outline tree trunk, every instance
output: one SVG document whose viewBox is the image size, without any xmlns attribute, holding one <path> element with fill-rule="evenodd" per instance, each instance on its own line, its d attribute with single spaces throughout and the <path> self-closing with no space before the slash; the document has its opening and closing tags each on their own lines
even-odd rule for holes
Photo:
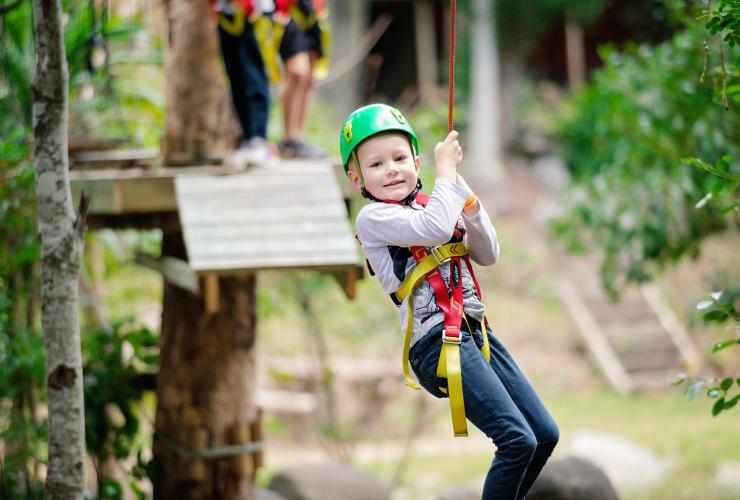
<svg viewBox="0 0 740 500">
<path fill-rule="evenodd" d="M 154 454 L 156 469 L 154 496 L 159 499 L 253 499 L 254 476 L 251 456 L 211 459 L 186 459 L 182 449 L 202 449 L 234 444 L 235 429 L 243 429 L 256 418 L 255 396 L 255 277 L 219 278 L 220 310 L 214 314 L 207 314 L 203 298 L 170 284 L 165 283 L 160 344 L 160 368 L 157 382 L 158 400 Z M 186 152 L 193 139 L 205 138 L 210 149 L 232 144 L 235 128 L 222 126 L 231 106 L 213 25 L 205 1 L 168 0 L 168 23 L 166 142 L 172 153 Z M 165 230 L 161 254 L 186 259 L 186 251 L 180 230 Z"/>
<path fill-rule="evenodd" d="M 507 179 L 503 164 L 500 122 L 499 59 L 493 15 L 495 11 L 495 3 L 488 0 L 474 0 L 471 4 L 472 13 L 471 28 L 472 50 L 471 75 L 471 93 L 469 103 L 469 121 L 467 131 L 467 139 L 470 145 L 466 151 L 467 162 L 474 170 L 472 177 L 500 190 L 505 190 Z"/>
<path fill-rule="evenodd" d="M 232 110 L 231 99 L 225 77 L 215 28 L 206 0 L 166 0 L 167 38 L 165 68 L 166 76 L 166 96 L 164 152 L 166 157 L 192 152 L 193 141 L 203 141 L 207 149 L 214 151 L 233 149 L 240 132 Z"/>
<path fill-rule="evenodd" d="M 62 35 L 60 0 L 33 0 L 35 24 L 37 61 L 36 75 L 33 85 L 33 121 L 35 141 L 36 186 L 42 267 L 42 323 L 45 337 L 46 375 L 48 399 L 48 469 L 45 488 L 46 497 L 55 499 L 82 498 L 84 489 L 84 459 L 85 455 L 84 412 L 77 290 L 85 227 L 87 200 L 83 198 L 79 216 L 74 213 L 68 174 L 67 141 L 68 75 Z"/>
<path fill-rule="evenodd" d="M 583 86 L 586 80 L 586 56 L 583 29 L 576 23 L 568 20 L 565 24 L 565 35 L 566 55 L 568 82 L 569 90 L 574 91 Z"/>
</svg>

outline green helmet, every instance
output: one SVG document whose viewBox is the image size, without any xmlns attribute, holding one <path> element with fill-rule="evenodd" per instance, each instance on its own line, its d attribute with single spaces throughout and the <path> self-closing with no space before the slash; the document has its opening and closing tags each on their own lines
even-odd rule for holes
<svg viewBox="0 0 740 500">
<path fill-rule="evenodd" d="M 374 135 L 388 131 L 398 131 L 408 134 L 414 152 L 418 157 L 418 139 L 413 129 L 401 112 L 395 108 L 384 104 L 372 104 L 360 108 L 351 113 L 343 125 L 340 137 L 340 152 L 345 171 L 347 174 L 349 160 L 354 150 L 361 142 Z"/>
</svg>

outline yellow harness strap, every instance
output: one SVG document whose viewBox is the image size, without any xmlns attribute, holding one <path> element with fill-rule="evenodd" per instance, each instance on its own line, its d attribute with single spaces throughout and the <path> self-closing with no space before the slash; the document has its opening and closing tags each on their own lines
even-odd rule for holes
<svg viewBox="0 0 740 500">
<path fill-rule="evenodd" d="M 234 5 L 234 11 L 233 20 L 230 20 L 227 16 L 220 14 L 218 16 L 218 23 L 225 32 L 235 37 L 240 36 L 244 31 L 246 15 L 241 5 Z"/>
<path fill-rule="evenodd" d="M 278 59 L 278 53 L 284 30 L 284 26 L 266 16 L 260 15 L 252 21 L 254 33 L 259 46 L 265 70 L 267 74 L 270 84 L 278 84 L 281 78 L 281 74 Z"/>
<path fill-rule="evenodd" d="M 454 256 L 462 257 L 469 252 L 462 243 L 451 243 L 436 248 L 426 257 L 420 261 L 411 273 L 404 280 L 395 293 L 396 298 L 401 302 L 408 297 L 407 304 L 407 323 L 404 341 L 403 361 L 403 373 L 407 385 L 416 390 L 421 389 L 410 375 L 409 362 L 409 353 L 413 327 L 413 306 L 410 296 L 415 287 L 425 278 L 427 274 Z M 462 387 L 462 378 L 460 361 L 459 346 L 461 341 L 460 337 L 448 337 L 443 333 L 443 344 L 437 369 L 437 377 L 447 378 L 449 390 L 439 389 L 449 395 L 454 436 L 467 436 L 467 428 Z M 484 345 L 481 351 L 488 361 L 490 357 L 490 350 L 486 333 L 484 332 Z"/>
</svg>

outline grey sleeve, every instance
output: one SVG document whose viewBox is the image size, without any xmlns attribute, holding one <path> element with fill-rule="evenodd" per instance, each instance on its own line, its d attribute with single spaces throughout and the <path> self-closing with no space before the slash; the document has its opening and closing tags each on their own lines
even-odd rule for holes
<svg viewBox="0 0 740 500">
<path fill-rule="evenodd" d="M 496 232 L 485 209 L 481 204 L 479 213 L 473 217 L 467 217 L 463 212 L 463 219 L 466 228 L 465 245 L 469 250 L 471 260 L 482 266 L 487 266 L 495 264 L 499 260 L 500 254 L 500 249 Z"/>
<path fill-rule="evenodd" d="M 456 223 L 467 196 L 467 190 L 446 179 L 438 178 L 426 208 L 420 209 L 412 209 L 394 204 L 372 203 L 363 207 L 356 219 L 356 227 L 363 246 L 398 246 L 402 247 L 421 246 L 435 246 L 447 243 L 452 236 Z"/>
</svg>

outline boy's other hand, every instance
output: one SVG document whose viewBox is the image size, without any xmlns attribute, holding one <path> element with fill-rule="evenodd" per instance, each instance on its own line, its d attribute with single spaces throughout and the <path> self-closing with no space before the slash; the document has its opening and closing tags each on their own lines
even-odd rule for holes
<svg viewBox="0 0 740 500">
<path fill-rule="evenodd" d="M 434 152 L 436 167 L 436 173 L 438 177 L 443 177 L 453 182 L 456 182 L 457 172 L 457 168 L 462 159 L 463 154 L 462 149 L 458 141 L 458 132 L 453 130 L 448 135 L 443 142 L 439 142 L 435 147 Z"/>
</svg>

